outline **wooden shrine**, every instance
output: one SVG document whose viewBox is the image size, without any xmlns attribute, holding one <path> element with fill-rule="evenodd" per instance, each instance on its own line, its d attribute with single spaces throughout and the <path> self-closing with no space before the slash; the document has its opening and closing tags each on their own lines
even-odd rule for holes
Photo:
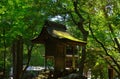
<svg viewBox="0 0 120 79">
<path fill-rule="evenodd" d="M 78 58 L 76 54 L 75 56 L 76 47 L 77 45 L 81 46 L 86 45 L 86 42 L 84 42 L 75 38 L 66 31 L 67 29 L 65 28 L 67 27 L 61 24 L 56 23 L 51 21 L 45 21 L 45 23 L 40 34 L 36 38 L 32 40 L 32 43 L 37 43 L 44 44 L 45 48 L 45 55 L 46 63 L 48 58 L 53 58 L 54 66 L 55 73 L 56 72 L 60 72 L 64 71 L 66 67 L 71 66 L 75 68 L 76 66 L 76 59 Z"/>
</svg>

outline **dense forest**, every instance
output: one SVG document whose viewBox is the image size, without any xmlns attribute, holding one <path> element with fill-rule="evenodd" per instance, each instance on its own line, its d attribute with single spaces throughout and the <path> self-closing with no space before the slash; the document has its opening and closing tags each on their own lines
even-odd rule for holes
<svg viewBox="0 0 120 79">
<path fill-rule="evenodd" d="M 120 24 L 120 0 L 0 0 L 0 79 L 8 79 L 10 74 L 10 71 L 13 66 L 17 66 L 12 63 L 15 61 L 16 57 L 20 57 L 20 61 L 24 61 L 22 62 L 17 63 L 21 65 L 32 66 L 44 66 L 44 59 L 43 54 L 44 56 L 45 50 L 44 45 L 40 44 L 32 44 L 31 41 L 34 38 L 40 33 L 44 24 L 45 20 L 48 20 L 65 25 L 67 28 L 67 30 L 70 34 L 79 39 L 87 42 L 86 46 L 81 47 L 81 51 L 79 52 L 80 58 L 80 64 L 79 66 L 80 70 L 79 75 L 83 75 L 84 72 L 91 71 L 91 79 L 108 79 L 109 75 L 109 70 L 110 70 L 114 71 L 112 72 L 113 78 L 109 78 L 111 79 L 116 78 L 120 78 Z M 16 52 L 21 53 L 22 53 L 22 57 L 21 59 L 20 54 L 16 54 Z M 18 79 L 20 78 L 16 78 L 14 79 Z"/>
</svg>

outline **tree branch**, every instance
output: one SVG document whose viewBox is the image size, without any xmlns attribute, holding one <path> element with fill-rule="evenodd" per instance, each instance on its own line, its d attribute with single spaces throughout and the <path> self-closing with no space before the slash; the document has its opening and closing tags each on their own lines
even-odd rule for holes
<svg viewBox="0 0 120 79">
<path fill-rule="evenodd" d="M 81 22 L 84 22 L 84 18 L 82 16 L 79 12 L 77 8 L 78 6 L 78 0 L 74 1 L 73 2 L 74 10 L 76 14 L 77 14 L 80 19 Z"/>
<path fill-rule="evenodd" d="M 72 14 L 73 13 L 69 13 L 74 24 L 77 25 L 77 23 L 74 18 Z"/>
<path fill-rule="evenodd" d="M 103 44 L 102 42 L 101 42 L 95 37 L 91 27 L 90 28 L 91 24 L 90 26 L 91 23 L 89 18 L 89 29 L 93 37 L 93 40 L 94 38 L 96 42 L 99 43 L 105 52 L 107 56 L 109 56 L 116 65 L 120 71 L 120 66 L 114 58 L 110 55 L 109 55 L 107 50 Z"/>
<path fill-rule="evenodd" d="M 105 59 L 105 60 L 110 66 L 111 67 L 119 74 L 120 74 L 119 70 L 116 69 L 109 61 Z M 104 57 L 104 56 L 100 54 L 99 54 L 103 59 Z"/>
<path fill-rule="evenodd" d="M 108 26 L 110 30 L 110 31 L 114 37 L 114 41 L 116 44 L 119 52 L 120 54 L 120 44 L 118 40 L 115 36 L 114 34 L 115 34 L 113 29 L 111 25 L 112 24 L 108 24 Z"/>
<path fill-rule="evenodd" d="M 118 40 L 115 36 L 115 34 L 111 24 L 109 22 L 108 24 L 108 28 L 109 28 L 111 33 L 114 37 L 114 41 L 116 44 L 118 49 L 117 49 L 120 54 L 120 44 Z M 110 21 L 108 19 L 109 17 L 107 13 L 108 13 L 104 7 L 103 9 L 104 15 L 107 21 Z"/>
<path fill-rule="evenodd" d="M 27 63 L 23 71 L 22 70 L 22 74 L 21 79 L 23 77 L 24 73 L 28 67 L 30 62 L 32 50 L 34 45 L 32 44 L 31 46 L 27 48 L 28 52 L 28 58 Z"/>
</svg>

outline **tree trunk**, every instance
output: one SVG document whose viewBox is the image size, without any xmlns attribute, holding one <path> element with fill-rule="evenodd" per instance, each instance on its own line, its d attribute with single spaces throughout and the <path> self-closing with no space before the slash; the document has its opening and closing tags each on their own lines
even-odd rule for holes
<svg viewBox="0 0 120 79">
<path fill-rule="evenodd" d="M 29 62 L 30 64 L 32 50 L 34 45 L 32 43 L 32 45 L 27 47 L 28 53 L 28 58 L 27 63 L 21 74 L 21 78 L 23 79 L 23 78 L 25 74 L 26 69 L 29 67 Z"/>
<path fill-rule="evenodd" d="M 84 64 L 85 64 L 86 56 L 86 46 L 83 46 L 82 49 L 82 55 L 81 60 L 79 65 L 80 67 L 79 68 L 80 72 L 80 76 L 83 76 Z M 82 32 L 83 36 L 83 41 L 87 41 L 88 35 L 88 31 L 86 31 L 83 27 L 83 23 L 79 23 L 81 24 L 78 24 L 79 30 Z"/>
<path fill-rule="evenodd" d="M 12 47 L 13 59 L 13 79 L 20 79 L 22 70 L 23 68 L 23 41 L 22 37 L 18 36 L 18 37 L 13 43 Z"/>
<path fill-rule="evenodd" d="M 77 26 L 81 32 L 83 36 L 83 41 L 87 41 L 88 36 L 89 32 L 85 30 L 83 23 L 84 23 L 84 19 L 80 13 L 78 8 L 78 4 L 79 4 L 77 0 L 75 0 L 74 2 L 73 0 L 74 10 L 75 12 L 79 18 L 79 22 L 77 23 L 74 19 L 73 21 Z M 82 49 L 82 55 L 81 60 L 79 64 L 79 71 L 80 69 L 79 73 L 82 79 L 83 74 L 84 66 L 86 58 L 86 46 L 83 46 Z"/>
<path fill-rule="evenodd" d="M 4 38 L 3 36 L 4 44 L 4 62 L 3 69 L 4 67 L 3 74 L 4 79 L 6 78 L 6 45 L 5 32 L 5 28 L 3 28 L 3 34 Z"/>
</svg>

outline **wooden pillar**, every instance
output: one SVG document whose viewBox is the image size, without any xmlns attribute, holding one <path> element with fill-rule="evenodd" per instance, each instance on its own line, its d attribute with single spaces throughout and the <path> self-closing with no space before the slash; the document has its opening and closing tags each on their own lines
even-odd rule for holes
<svg viewBox="0 0 120 79">
<path fill-rule="evenodd" d="M 74 70 L 75 68 L 75 55 L 73 53 L 72 58 L 72 66 Z"/>
<path fill-rule="evenodd" d="M 113 69 L 112 68 L 108 68 L 108 73 L 109 79 L 113 79 Z"/>
<path fill-rule="evenodd" d="M 76 66 L 74 65 L 76 64 L 75 59 L 75 48 L 76 47 L 72 46 L 72 54 L 73 52 L 72 57 L 72 66 L 74 70 Z"/>
<path fill-rule="evenodd" d="M 58 56 L 60 57 L 56 56 L 55 59 L 55 65 L 54 66 L 55 70 L 54 74 L 55 78 L 59 77 L 64 75 L 65 65 L 65 57 L 62 57 Z"/>
<path fill-rule="evenodd" d="M 64 73 L 63 73 L 65 69 L 65 47 L 63 45 L 59 45 L 58 43 L 57 48 L 57 50 L 55 56 L 54 55 L 55 63 L 54 67 L 55 69 L 55 78 L 59 77 L 60 76 L 64 75 Z"/>
<path fill-rule="evenodd" d="M 55 70 L 63 72 L 61 71 L 64 71 L 65 67 L 65 57 L 60 56 L 56 56 L 55 59 Z"/>
<path fill-rule="evenodd" d="M 23 65 L 23 39 L 20 37 L 18 37 L 14 42 L 12 46 L 13 60 L 13 79 L 20 79 L 22 71 Z"/>
</svg>

